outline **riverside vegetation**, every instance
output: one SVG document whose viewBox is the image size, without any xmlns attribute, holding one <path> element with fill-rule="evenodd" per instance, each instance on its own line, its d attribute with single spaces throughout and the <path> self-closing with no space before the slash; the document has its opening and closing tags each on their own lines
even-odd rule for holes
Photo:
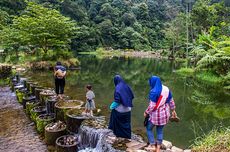
<svg viewBox="0 0 230 152">
<path fill-rule="evenodd" d="M 121 0 L 95 0 L 89 1 L 81 0 L 77 1 L 63 0 L 11 0 L 13 1 L 2 0 L 0 3 L 1 19 L 0 26 L 1 34 L 0 38 L 1 42 L 0 46 L 4 49 L 4 61 L 9 62 L 19 62 L 24 63 L 31 60 L 31 67 L 39 68 L 51 67 L 54 61 L 59 60 L 63 61 L 68 66 L 72 66 L 79 65 L 78 60 L 74 57 L 78 52 L 87 51 L 102 55 L 106 54 L 115 55 L 119 54 L 119 50 L 149 51 L 160 52 L 162 56 L 167 56 L 171 59 L 178 58 L 186 59 L 185 67 L 187 67 L 189 60 L 196 71 L 205 71 L 203 75 L 207 75 L 208 81 L 212 82 L 214 76 L 219 77 L 225 89 L 230 89 L 229 57 L 230 55 L 229 37 L 230 33 L 229 27 L 230 21 L 230 2 L 227 0 L 188 0 L 183 1 L 177 0 L 169 0 L 165 1 L 157 0 L 131 0 L 127 1 Z M 110 49 L 106 53 L 103 48 Z"/>
</svg>

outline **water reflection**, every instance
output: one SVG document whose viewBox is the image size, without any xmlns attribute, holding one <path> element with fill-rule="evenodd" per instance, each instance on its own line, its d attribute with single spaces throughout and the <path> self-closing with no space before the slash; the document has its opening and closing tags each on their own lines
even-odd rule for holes
<svg viewBox="0 0 230 152">
<path fill-rule="evenodd" d="M 190 78 L 186 78 L 180 77 L 173 72 L 178 65 L 166 61 L 154 59 L 134 59 L 124 58 L 102 59 L 98 59 L 91 57 L 81 57 L 81 71 L 68 71 L 66 83 L 66 94 L 76 99 L 85 100 L 85 85 L 89 84 L 93 84 L 93 89 L 96 95 L 96 103 L 97 107 L 101 108 L 104 114 L 108 116 L 110 111 L 108 107 L 113 99 L 113 93 L 114 87 L 113 80 L 113 76 L 117 73 L 121 74 L 128 84 L 133 88 L 135 95 L 134 106 L 132 112 L 132 123 L 133 129 L 145 135 L 145 129 L 143 126 L 143 112 L 148 104 L 147 97 L 149 89 L 148 80 L 151 75 L 156 75 L 160 76 L 164 84 L 168 86 L 172 90 L 177 108 L 177 113 L 181 119 L 181 123 L 169 123 L 165 128 L 165 139 L 172 141 L 176 145 L 182 148 L 188 147 L 197 136 L 208 132 L 215 126 L 221 125 L 225 126 L 230 125 L 230 120 L 228 119 L 230 115 L 230 105 L 228 102 L 230 96 L 225 94 L 220 88 L 210 88 Z M 38 81 L 42 83 L 42 85 L 49 87 L 53 87 L 53 80 L 52 71 L 48 72 L 35 72 L 28 74 Z"/>
</svg>

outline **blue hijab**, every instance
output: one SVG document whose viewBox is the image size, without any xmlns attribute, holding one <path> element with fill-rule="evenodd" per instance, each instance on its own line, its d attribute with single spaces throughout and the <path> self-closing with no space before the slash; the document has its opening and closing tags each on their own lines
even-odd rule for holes
<svg viewBox="0 0 230 152">
<path fill-rule="evenodd" d="M 151 89 L 149 93 L 149 98 L 151 101 L 156 103 L 157 102 L 159 97 L 160 97 L 162 90 L 162 84 L 160 78 L 156 76 L 152 76 L 149 80 L 149 84 L 151 88 Z M 170 92 L 169 90 L 169 95 L 166 101 L 166 103 L 169 103 L 172 98 L 171 90 Z"/>
<path fill-rule="evenodd" d="M 120 75 L 116 75 L 114 78 L 115 89 L 114 94 L 114 98 L 115 102 L 119 103 L 127 107 L 133 107 L 132 101 L 134 97 L 133 93 L 131 89 L 124 81 Z"/>
<path fill-rule="evenodd" d="M 149 99 L 153 102 L 157 102 L 157 101 L 161 94 L 162 88 L 162 84 L 160 78 L 156 76 L 152 76 L 149 80 L 149 84 L 151 88 L 151 89 L 149 93 Z"/>
<path fill-rule="evenodd" d="M 60 69 L 60 70 L 65 71 L 66 71 L 66 68 L 64 66 L 60 65 L 56 65 L 55 68 L 56 71 Z"/>
</svg>

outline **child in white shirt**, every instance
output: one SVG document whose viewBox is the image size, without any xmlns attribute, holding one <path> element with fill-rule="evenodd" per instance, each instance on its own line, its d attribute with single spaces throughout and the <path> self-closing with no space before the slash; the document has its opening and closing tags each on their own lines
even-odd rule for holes
<svg viewBox="0 0 230 152">
<path fill-rule="evenodd" d="M 94 92 L 92 90 L 92 86 L 91 85 L 87 85 L 86 88 L 87 93 L 86 94 L 86 98 L 85 111 L 86 115 L 94 116 L 93 115 L 93 111 L 95 108 L 95 104 L 94 100 L 95 96 Z"/>
</svg>

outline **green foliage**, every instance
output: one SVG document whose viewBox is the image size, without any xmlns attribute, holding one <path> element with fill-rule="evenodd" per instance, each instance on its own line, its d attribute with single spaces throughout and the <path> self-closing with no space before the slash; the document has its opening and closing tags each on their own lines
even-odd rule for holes
<svg viewBox="0 0 230 152">
<path fill-rule="evenodd" d="M 195 72 L 193 68 L 181 68 L 175 72 L 179 74 L 179 75 L 186 76 L 192 76 L 194 73 Z"/>
<path fill-rule="evenodd" d="M 213 105 L 214 101 L 210 98 L 210 96 L 201 91 L 197 90 L 195 90 L 192 94 L 190 98 L 189 97 L 189 101 L 197 104 L 200 106 L 201 105 L 205 105 L 207 108 L 207 105 Z M 195 108 L 200 110 L 201 108 Z M 205 107 L 201 107 L 203 108 Z"/>
<path fill-rule="evenodd" d="M 127 26 L 132 26 L 136 21 L 135 15 L 132 13 L 126 13 L 121 17 L 123 18 L 121 18 L 123 23 Z"/>
<path fill-rule="evenodd" d="M 18 57 L 18 52 L 19 54 L 18 50 L 20 46 L 25 44 L 25 42 L 28 42 L 28 38 L 26 36 L 26 32 L 18 29 L 11 26 L 7 27 L 4 27 L 3 30 L 0 31 L 0 42 L 1 42 L 0 44 L 5 48 L 6 48 L 7 53 L 11 54 L 15 52 L 16 53 L 16 57 Z"/>
<path fill-rule="evenodd" d="M 140 35 L 141 34 L 137 32 L 131 27 L 126 27 L 125 29 L 121 31 L 121 35 L 119 36 L 120 38 L 120 44 L 122 49 L 130 48 L 136 50 L 150 50 L 151 48 L 150 46 L 149 48 L 149 43 L 148 39 L 147 39 L 144 37 Z"/>
<path fill-rule="evenodd" d="M 11 52 L 16 52 L 16 58 L 20 60 L 19 56 L 19 51 L 22 50 L 23 52 L 36 54 L 38 56 L 38 60 L 44 59 L 47 60 L 54 60 L 60 57 L 63 57 L 63 59 L 67 59 L 69 57 L 73 57 L 72 53 L 68 53 L 68 51 L 61 51 L 64 50 L 68 50 L 70 47 L 71 39 L 76 37 L 77 28 L 76 23 L 69 18 L 63 16 L 56 10 L 51 9 L 43 7 L 40 5 L 30 2 L 29 1 L 26 8 L 23 13 L 19 16 L 15 17 L 12 24 L 5 27 L 3 29 L 1 32 L 0 38 L 2 46 L 8 50 L 8 54 L 14 58 Z M 54 50 L 56 52 L 46 55 L 48 51 L 50 52 Z M 13 61 L 15 59 L 10 59 Z M 68 54 L 66 57 L 66 53 Z"/>
<path fill-rule="evenodd" d="M 71 38 L 74 38 L 74 31 L 76 30 L 75 25 L 75 23 L 68 18 L 65 17 L 61 15 L 58 11 L 49 9 L 33 3 L 28 3 L 28 5 L 23 15 L 14 19 L 14 25 L 17 29 L 25 31 L 29 40 L 27 44 L 28 45 L 36 46 L 41 49 L 46 53 L 49 49 L 62 48 L 68 48 L 68 44 L 71 42 Z"/>
<path fill-rule="evenodd" d="M 44 134 L 45 126 L 49 124 L 54 121 L 54 118 L 51 116 L 44 116 L 46 117 L 42 119 L 39 117 L 36 118 L 36 128 L 39 134 Z"/>
<path fill-rule="evenodd" d="M 208 72 L 200 72 L 196 74 L 196 76 L 198 79 L 199 80 L 204 83 L 206 83 L 210 85 L 214 85 L 212 86 L 218 85 L 222 83 L 222 81 L 221 77 L 220 77 L 217 75 L 207 71 Z"/>
<path fill-rule="evenodd" d="M 191 16 L 193 21 L 197 27 L 197 28 L 199 31 L 203 30 L 207 31 L 207 29 L 209 29 L 211 25 L 213 25 L 217 16 L 216 17 L 216 12 L 214 7 L 209 6 L 209 2 L 206 0 L 200 0 L 196 2 L 192 11 L 192 16 Z"/>
<path fill-rule="evenodd" d="M 225 87 L 223 87 L 227 90 L 230 90 L 230 72 L 228 72 L 226 76 L 223 76 L 224 83 Z"/>
<path fill-rule="evenodd" d="M 76 35 L 78 36 L 76 38 L 72 40 L 71 47 L 73 49 L 79 51 L 83 51 L 81 50 L 87 51 L 91 51 L 96 50 L 96 48 L 99 44 L 100 35 L 99 29 L 98 29 L 95 27 L 88 27 L 84 25 L 82 26 L 81 26 Z"/>
<path fill-rule="evenodd" d="M 182 2 L 173 0 L 164 1 L 160 0 L 134 0 L 130 1 L 118 0 L 54 0 L 29 0 L 38 3 L 39 5 L 29 2 L 28 4 L 23 0 L 17 1 L 13 0 L 9 1 L 3 0 L 0 4 L 1 11 L 14 15 L 19 15 L 14 18 L 13 23 L 10 27 L 20 31 L 24 28 L 23 41 L 16 41 L 21 45 L 28 45 L 30 50 L 34 51 L 42 49 L 45 53 L 49 50 L 63 49 L 66 50 L 70 48 L 76 52 L 83 51 L 94 51 L 99 47 L 110 47 L 114 49 L 118 49 L 151 50 L 156 49 L 169 48 L 169 53 L 165 54 L 172 56 L 185 57 L 185 47 L 187 42 L 186 31 L 186 18 L 188 21 L 188 30 L 189 46 L 192 47 L 196 38 L 204 31 L 209 33 L 212 39 L 219 41 L 224 39 L 224 37 L 229 37 L 229 18 L 230 10 L 226 3 L 201 0 L 196 1 L 193 6 L 188 9 L 191 11 L 190 15 L 185 14 L 185 8 Z M 0 25 L 0 29 L 11 21 L 6 13 L 1 13 L 0 19 L 4 21 Z M 78 22 L 78 26 L 68 18 L 61 15 L 58 11 L 74 20 Z M 11 50 L 17 50 L 18 46 L 15 44 Z"/>
<path fill-rule="evenodd" d="M 179 10 L 178 3 L 176 4 L 170 1 L 170 7 L 168 3 L 157 0 L 157 2 L 140 0 L 141 1 L 132 1 L 114 0 L 110 1 L 106 0 L 101 1 L 101 0 L 86 1 L 82 0 L 76 1 L 65 0 L 61 3 L 59 3 L 59 7 L 62 13 L 63 14 L 70 17 L 75 20 L 78 21 L 82 28 L 80 28 L 81 37 L 74 38 L 71 48 L 79 52 L 80 51 L 95 51 L 97 47 L 111 47 L 115 49 L 120 48 L 124 48 L 140 50 L 150 50 L 156 47 L 160 47 L 164 46 L 163 40 L 165 39 L 164 34 L 161 30 L 164 24 L 168 19 L 166 14 L 171 14 L 172 10 L 172 6 L 175 6 L 174 9 Z M 136 33 L 131 37 L 127 37 L 126 28 L 129 27 L 133 28 L 133 33 Z M 174 13 L 174 17 L 179 11 L 178 11 Z M 132 39 L 137 38 L 136 42 Z M 138 43 L 136 44 L 127 44 L 129 43 Z"/>
<path fill-rule="evenodd" d="M 74 2 L 69 0 L 66 0 L 62 2 L 61 8 L 61 12 L 65 15 L 66 15 L 79 22 L 83 22 L 84 23 L 87 18 L 86 10 L 80 5 L 76 3 L 78 2 Z"/>
<path fill-rule="evenodd" d="M 229 19 L 228 19 L 230 11 L 230 8 L 225 6 L 223 2 L 222 3 L 218 3 L 210 4 L 210 1 L 206 0 L 198 0 L 195 4 L 192 10 L 191 16 L 192 20 L 193 21 L 198 32 L 199 33 L 201 33 L 201 31 L 208 31 L 211 26 L 216 26 L 220 24 L 222 22 L 229 22 Z"/>
<path fill-rule="evenodd" d="M 211 4 L 207 1 L 203 0 L 199 0 L 195 5 L 192 14 L 192 19 L 195 24 L 195 29 L 200 33 L 196 42 L 196 45 L 191 52 L 197 71 L 202 70 L 213 71 L 211 72 L 202 73 L 197 75 L 198 79 L 202 80 L 210 84 L 214 83 L 221 83 L 222 81 L 227 90 L 229 86 L 228 77 L 228 73 L 230 69 L 230 33 L 229 29 L 230 23 L 229 16 L 230 12 L 230 8 L 224 6 L 224 3 L 217 3 Z"/>
<path fill-rule="evenodd" d="M 4 86 L 8 85 L 8 83 L 7 79 L 2 79 L 1 77 L 0 82 L 0 87 L 4 87 Z"/>
<path fill-rule="evenodd" d="M 230 44 L 230 40 L 229 38 L 225 38 L 227 39 L 221 41 L 217 41 L 213 40 L 209 34 L 202 34 L 204 35 L 200 35 L 199 40 L 201 47 L 195 48 L 192 53 L 194 54 L 194 55 L 198 60 L 197 64 L 197 68 L 200 69 L 204 68 L 215 71 L 217 74 L 222 75 L 220 74 L 226 75 L 230 68 L 230 56 L 229 52 Z"/>
<path fill-rule="evenodd" d="M 228 128 L 222 129 L 224 128 L 219 128 L 221 129 L 215 129 L 208 134 L 200 138 L 196 139 L 194 144 L 192 146 L 192 151 L 197 152 L 204 152 L 208 151 L 212 152 L 217 151 L 225 152 L 230 151 L 230 129 Z"/>
<path fill-rule="evenodd" d="M 167 42 L 171 52 L 171 56 L 174 57 L 174 53 L 179 50 L 177 49 L 183 48 L 186 42 L 186 18 L 185 14 L 181 13 L 172 21 L 167 26 L 164 31 Z"/>
<path fill-rule="evenodd" d="M 26 5 L 25 0 L 1 0 L 0 3 L 0 10 L 6 11 L 8 14 L 13 15 L 17 15 L 24 9 Z"/>
<path fill-rule="evenodd" d="M 15 92 L 19 103 L 22 104 L 23 102 L 24 93 L 19 91 L 17 88 L 16 92 Z"/>
<path fill-rule="evenodd" d="M 10 17 L 8 13 L 7 12 L 0 9 L 0 30 L 2 30 L 4 26 L 6 26 L 10 21 Z"/>
<path fill-rule="evenodd" d="M 145 3 L 142 3 L 138 4 L 132 8 L 132 10 L 136 16 L 138 20 L 144 20 L 148 19 L 149 14 L 148 13 L 148 5 Z"/>
</svg>

